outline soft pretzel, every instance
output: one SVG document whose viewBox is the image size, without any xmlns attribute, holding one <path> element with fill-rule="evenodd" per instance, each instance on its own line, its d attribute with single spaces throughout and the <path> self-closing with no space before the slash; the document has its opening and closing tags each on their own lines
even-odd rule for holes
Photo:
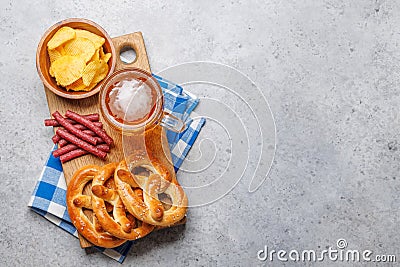
<svg viewBox="0 0 400 267">
<path fill-rule="evenodd" d="M 111 234 L 119 238 L 133 240 L 143 237 L 151 232 L 154 228 L 154 226 L 144 223 L 143 223 L 125 211 L 125 207 L 119 195 L 116 190 L 113 177 L 117 164 L 118 163 L 112 163 L 107 165 L 106 165 L 98 171 L 92 182 L 92 204 L 93 210 L 101 226 Z M 112 216 L 108 213 L 112 211 Z"/>
<path fill-rule="evenodd" d="M 166 165 L 162 165 L 155 161 L 150 161 L 145 152 L 139 152 L 130 156 L 131 162 L 129 169 L 125 160 L 120 162 L 116 169 L 114 176 L 114 180 L 119 194 L 128 211 L 137 218 L 142 221 L 157 226 L 170 226 L 181 220 L 185 215 L 188 203 L 186 195 L 176 179 L 173 170 Z M 162 193 L 167 194 L 170 198 L 172 203 L 170 208 L 166 210 L 158 197 Z M 139 175 L 135 175 L 130 171 L 137 167 L 145 168 L 150 172 L 150 176 Z"/>
<path fill-rule="evenodd" d="M 91 221 L 84 213 L 83 208 L 92 210 L 92 197 L 89 195 L 84 195 L 83 192 L 85 185 L 92 181 L 94 177 L 101 169 L 101 167 L 92 165 L 88 165 L 76 171 L 74 175 L 69 183 L 66 196 L 67 207 L 70 218 L 73 224 L 81 235 L 85 237 L 87 240 L 95 245 L 107 248 L 117 247 L 125 242 L 127 240 L 118 238 L 108 233 L 102 228 L 97 219 L 94 213 Z"/>
</svg>

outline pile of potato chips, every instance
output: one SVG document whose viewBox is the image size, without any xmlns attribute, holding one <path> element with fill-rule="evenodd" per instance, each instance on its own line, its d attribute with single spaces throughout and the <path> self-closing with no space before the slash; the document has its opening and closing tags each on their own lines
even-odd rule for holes
<svg viewBox="0 0 400 267">
<path fill-rule="evenodd" d="M 47 44 L 47 47 L 51 65 L 49 71 L 51 76 L 55 78 L 58 84 L 66 88 L 66 90 L 81 91 L 90 91 L 101 81 L 108 75 L 108 61 L 111 57 L 111 53 L 104 53 L 103 46 L 105 42 L 104 38 L 86 30 L 76 29 L 68 27 L 61 27 L 54 35 Z"/>
</svg>

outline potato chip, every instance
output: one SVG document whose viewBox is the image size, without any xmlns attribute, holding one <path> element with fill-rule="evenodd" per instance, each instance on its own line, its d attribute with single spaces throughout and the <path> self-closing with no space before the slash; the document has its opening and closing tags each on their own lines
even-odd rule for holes
<svg viewBox="0 0 400 267">
<path fill-rule="evenodd" d="M 100 58 L 103 58 L 105 56 L 104 49 L 102 46 L 99 50 L 99 54 Z"/>
<path fill-rule="evenodd" d="M 99 52 L 100 54 L 99 50 L 101 49 L 97 49 L 92 57 L 89 62 L 96 61 L 100 60 L 100 57 Z"/>
<path fill-rule="evenodd" d="M 77 80 L 82 77 L 82 73 L 86 65 L 84 60 L 81 57 L 65 55 L 52 63 L 51 67 L 51 71 L 54 75 L 56 79 L 57 83 L 64 87 L 71 84 Z"/>
<path fill-rule="evenodd" d="M 103 46 L 100 50 L 100 59 L 104 60 L 107 64 L 108 61 L 111 57 L 111 53 L 104 53 Z"/>
<path fill-rule="evenodd" d="M 111 57 L 111 53 L 106 53 L 102 59 L 103 60 L 107 63 Z"/>
<path fill-rule="evenodd" d="M 107 76 L 108 72 L 108 65 L 104 60 L 100 60 L 99 63 L 100 64 L 95 76 L 92 81 L 92 83 L 96 83 L 96 84 L 101 81 Z"/>
<path fill-rule="evenodd" d="M 65 55 L 66 55 L 65 49 L 64 49 L 63 45 L 60 46 L 56 48 L 57 52 L 58 50 L 60 54 L 64 56 Z"/>
<path fill-rule="evenodd" d="M 96 50 L 100 48 L 105 42 L 105 39 L 102 37 L 91 32 L 84 30 L 79 29 L 75 29 L 76 35 L 76 37 L 80 37 L 85 38 L 93 42 Z"/>
<path fill-rule="evenodd" d="M 51 77 L 55 77 L 54 73 L 52 69 L 52 65 L 50 65 L 49 72 L 49 73 Z"/>
<path fill-rule="evenodd" d="M 85 91 L 89 91 L 93 89 L 93 88 L 97 86 L 98 82 L 96 83 L 92 82 L 89 86 L 85 88 Z"/>
<path fill-rule="evenodd" d="M 65 43 L 64 48 L 66 55 L 75 56 L 77 56 L 81 58 L 85 61 L 85 63 L 89 61 L 92 57 L 94 54 L 96 50 L 94 45 L 93 42 L 88 39 L 80 37 L 78 37 Z"/>
<path fill-rule="evenodd" d="M 49 50 L 52 50 L 63 44 L 68 41 L 74 39 L 76 36 L 75 30 L 69 27 L 62 27 L 54 34 L 52 38 L 48 41 L 47 46 Z"/>
<path fill-rule="evenodd" d="M 71 84 L 66 86 L 67 92 L 68 90 L 79 91 L 84 91 L 86 87 L 83 83 L 83 82 L 82 78 L 80 78 Z"/>
<path fill-rule="evenodd" d="M 90 85 L 98 70 L 99 68 L 100 70 L 100 61 L 98 60 L 96 61 L 92 61 L 87 64 L 82 74 L 82 78 L 83 82 L 86 86 L 89 86 Z"/>
<path fill-rule="evenodd" d="M 90 91 L 99 83 L 92 83 L 88 86 L 85 86 L 83 83 L 82 77 L 72 84 L 68 86 L 67 85 L 67 90 L 80 91 Z"/>
<path fill-rule="evenodd" d="M 49 57 L 50 59 L 50 63 L 51 64 L 56 60 L 60 58 L 65 55 L 64 47 L 60 46 L 56 48 L 51 50 L 48 50 Z M 50 65 L 49 72 L 49 74 L 53 77 L 55 77 L 54 72 L 52 70 L 51 65 Z"/>
<path fill-rule="evenodd" d="M 56 49 L 51 49 L 53 50 L 48 50 L 49 58 L 51 63 L 58 59 L 58 58 L 62 57 L 61 53 Z"/>
</svg>

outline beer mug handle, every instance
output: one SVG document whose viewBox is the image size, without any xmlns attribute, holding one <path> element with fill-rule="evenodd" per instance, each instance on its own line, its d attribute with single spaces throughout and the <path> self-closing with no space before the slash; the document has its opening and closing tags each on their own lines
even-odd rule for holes
<svg viewBox="0 0 400 267">
<path fill-rule="evenodd" d="M 163 117 L 160 123 L 160 125 L 164 127 L 169 130 L 179 133 L 183 132 L 186 128 L 186 123 L 185 125 L 184 121 L 169 113 L 164 111 L 163 113 Z"/>
</svg>

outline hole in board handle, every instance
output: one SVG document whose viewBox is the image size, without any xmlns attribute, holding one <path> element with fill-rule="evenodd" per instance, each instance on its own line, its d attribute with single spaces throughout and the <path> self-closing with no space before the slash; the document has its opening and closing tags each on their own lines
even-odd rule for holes
<svg viewBox="0 0 400 267">
<path fill-rule="evenodd" d="M 124 46 L 121 50 L 119 55 L 121 60 L 124 64 L 129 64 L 133 63 L 136 59 L 137 55 L 135 50 L 130 46 Z"/>
</svg>

